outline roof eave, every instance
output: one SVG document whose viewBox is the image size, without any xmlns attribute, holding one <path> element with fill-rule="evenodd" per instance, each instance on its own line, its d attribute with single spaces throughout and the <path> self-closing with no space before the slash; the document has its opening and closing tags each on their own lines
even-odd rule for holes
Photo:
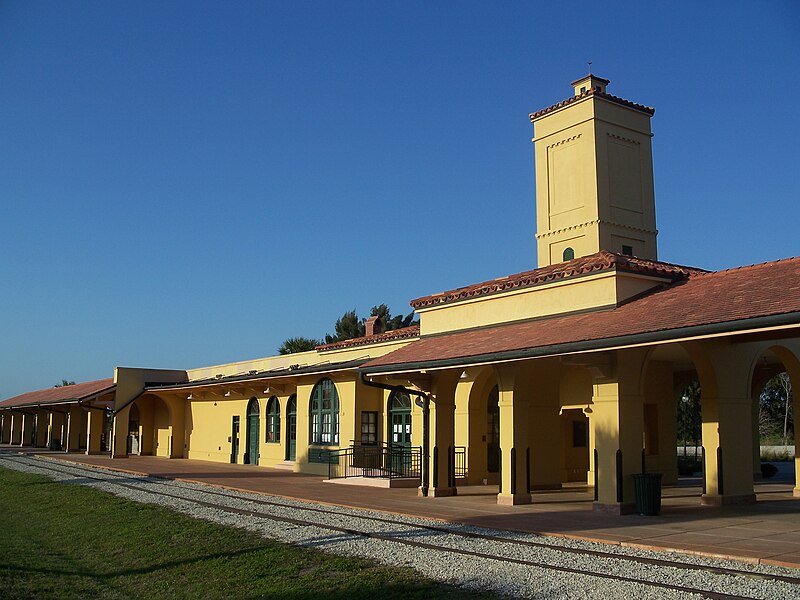
<svg viewBox="0 0 800 600">
<path fill-rule="evenodd" d="M 459 367 L 497 362 L 508 362 L 532 358 L 620 349 L 625 347 L 644 346 L 667 342 L 675 342 L 714 337 L 728 333 L 756 332 L 766 329 L 800 325 L 800 311 L 777 315 L 687 327 L 614 337 L 552 345 L 532 348 L 437 360 L 401 363 L 393 365 L 379 365 L 372 367 L 362 367 L 357 369 L 360 373 L 373 374 L 392 373 L 425 369 L 440 369 L 450 367 Z"/>
</svg>

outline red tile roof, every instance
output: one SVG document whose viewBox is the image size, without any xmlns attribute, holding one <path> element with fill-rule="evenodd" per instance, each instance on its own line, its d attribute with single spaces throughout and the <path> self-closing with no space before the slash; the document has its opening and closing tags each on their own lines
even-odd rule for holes
<svg viewBox="0 0 800 600">
<path fill-rule="evenodd" d="M 707 272 L 700 269 L 617 254 L 603 250 L 591 255 L 552 265 L 464 287 L 419 298 L 411 301 L 411 306 L 417 309 L 483 295 L 516 289 L 580 275 L 614 269 L 621 271 L 661 277 L 669 281 L 684 279 L 690 275 Z"/>
<path fill-rule="evenodd" d="M 115 385 L 112 378 L 94 381 L 84 382 L 68 386 L 49 388 L 25 393 L 0 402 L 0 408 L 5 408 L 21 406 L 35 406 L 39 404 L 53 404 L 77 401 L 97 394 L 104 391 L 111 391 Z"/>
<path fill-rule="evenodd" d="M 318 351 L 326 351 L 351 347 L 391 341 L 419 336 L 419 325 L 415 325 L 409 327 L 392 330 L 383 333 L 370 336 L 364 336 L 333 343 L 320 345 L 315 348 Z"/>
<path fill-rule="evenodd" d="M 551 106 L 530 114 L 530 120 L 533 121 L 545 115 L 590 96 L 595 96 L 647 114 L 651 116 L 656 112 L 654 108 L 643 105 L 606 93 L 598 91 L 593 88 L 591 88 L 578 95 L 569 98 Z"/>
<path fill-rule="evenodd" d="M 800 257 L 716 272 L 697 274 L 623 305 L 606 311 L 567 315 L 425 337 L 405 347 L 366 363 L 362 368 L 386 367 L 445 361 L 455 364 L 481 361 L 502 353 L 526 353 L 531 356 L 563 353 L 567 344 L 574 351 L 596 347 L 602 343 L 611 346 L 631 342 L 624 337 L 649 334 L 653 340 L 678 338 L 686 328 L 716 325 L 722 331 L 735 331 L 749 325 L 744 320 L 783 315 L 784 324 L 800 325 Z"/>
</svg>

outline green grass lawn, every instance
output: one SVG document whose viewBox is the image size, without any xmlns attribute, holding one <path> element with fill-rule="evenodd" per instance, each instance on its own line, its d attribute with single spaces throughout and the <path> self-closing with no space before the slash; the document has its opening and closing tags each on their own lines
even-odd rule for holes
<svg viewBox="0 0 800 600">
<path fill-rule="evenodd" d="M 319 598 L 323 599 L 446 598 L 492 598 L 423 579 L 410 569 L 386 567 L 355 558 L 346 558 L 266 540 L 248 532 L 205 522 L 158 507 L 136 503 L 78 485 L 59 484 L 47 478 L 0 468 L 0 598 L 188 598 Z"/>
</svg>

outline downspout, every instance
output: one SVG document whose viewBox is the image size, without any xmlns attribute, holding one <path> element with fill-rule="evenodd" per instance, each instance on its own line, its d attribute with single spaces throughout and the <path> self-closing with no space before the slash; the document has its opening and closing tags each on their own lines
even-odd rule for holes
<svg viewBox="0 0 800 600">
<path fill-rule="evenodd" d="M 429 488 L 429 426 L 430 396 L 423 392 L 412 390 L 400 385 L 393 386 L 379 383 L 369 380 L 364 372 L 360 372 L 360 380 L 366 386 L 389 391 L 397 391 L 406 393 L 417 396 L 421 399 L 421 405 L 423 413 L 423 434 L 422 453 L 421 492 L 423 497 L 427 497 Z"/>
<path fill-rule="evenodd" d="M 120 412 L 144 395 L 145 391 L 142 391 L 137 395 L 123 404 L 122 406 L 116 409 L 112 410 L 112 414 L 114 417 Z"/>
</svg>

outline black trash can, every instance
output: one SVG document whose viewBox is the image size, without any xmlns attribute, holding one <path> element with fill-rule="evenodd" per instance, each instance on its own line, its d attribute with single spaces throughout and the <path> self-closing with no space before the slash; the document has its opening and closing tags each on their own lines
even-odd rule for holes
<svg viewBox="0 0 800 600">
<path fill-rule="evenodd" d="M 662 473 L 643 473 L 641 474 L 634 474 L 636 511 L 640 515 L 654 516 L 660 514 L 661 504 L 661 485 Z"/>
</svg>

